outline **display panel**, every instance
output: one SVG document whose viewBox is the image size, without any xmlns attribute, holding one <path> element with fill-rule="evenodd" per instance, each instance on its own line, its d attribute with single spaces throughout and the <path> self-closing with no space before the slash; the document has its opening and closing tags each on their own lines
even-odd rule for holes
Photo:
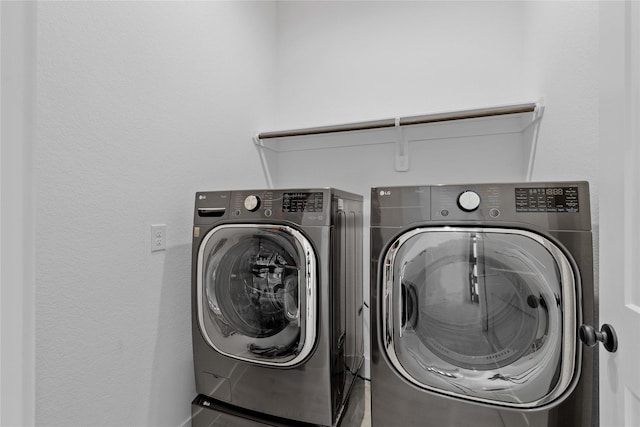
<svg viewBox="0 0 640 427">
<path fill-rule="evenodd" d="M 323 192 L 288 192 L 283 194 L 282 212 L 323 212 Z"/>
<path fill-rule="evenodd" d="M 558 212 L 575 213 L 579 212 L 578 187 L 537 187 L 533 188 L 515 188 L 515 195 L 516 212 Z"/>
</svg>

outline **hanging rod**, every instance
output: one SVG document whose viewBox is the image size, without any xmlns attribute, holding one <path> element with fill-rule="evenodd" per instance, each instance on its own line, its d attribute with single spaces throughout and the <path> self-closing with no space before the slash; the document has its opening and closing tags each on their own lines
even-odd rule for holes
<svg viewBox="0 0 640 427">
<path fill-rule="evenodd" d="M 354 131 L 369 130 L 415 125 L 457 120 L 488 117 L 512 114 L 534 112 L 537 104 L 535 103 L 527 103 L 514 105 L 467 110 L 433 114 L 404 117 L 397 119 L 387 119 L 326 126 L 280 131 L 265 132 L 258 134 L 258 139 L 262 140 L 268 139 L 323 134 Z"/>
</svg>

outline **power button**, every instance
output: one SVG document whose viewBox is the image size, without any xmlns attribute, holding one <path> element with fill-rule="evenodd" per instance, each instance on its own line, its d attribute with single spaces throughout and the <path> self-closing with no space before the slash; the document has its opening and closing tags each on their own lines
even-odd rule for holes
<svg viewBox="0 0 640 427">
<path fill-rule="evenodd" d="M 244 201 L 244 207 L 249 211 L 254 212 L 260 207 L 261 201 L 259 197 L 255 195 L 248 195 Z"/>
<path fill-rule="evenodd" d="M 480 197 L 475 191 L 468 190 L 461 193 L 458 197 L 457 204 L 463 211 L 467 212 L 471 212 L 476 210 L 479 206 L 481 201 Z"/>
</svg>

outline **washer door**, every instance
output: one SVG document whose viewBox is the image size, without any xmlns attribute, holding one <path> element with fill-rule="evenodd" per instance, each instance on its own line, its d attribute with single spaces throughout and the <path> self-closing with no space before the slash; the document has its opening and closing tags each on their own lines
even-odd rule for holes
<svg viewBox="0 0 640 427">
<path fill-rule="evenodd" d="M 232 225 L 221 225 L 211 230 L 203 239 L 198 253 L 197 276 L 197 300 L 199 325 L 203 336 L 210 346 L 220 353 L 241 360 L 272 366 L 292 366 L 304 360 L 312 350 L 316 335 L 316 257 L 310 242 L 298 231 L 288 226 L 245 224 Z"/>
<path fill-rule="evenodd" d="M 576 344 L 576 330 L 579 314 L 576 310 L 576 279 L 569 261 L 561 249 L 545 237 L 528 231 L 511 229 L 441 227 L 414 229 L 396 239 L 384 254 L 382 277 L 382 328 L 385 352 L 390 362 L 405 379 L 425 389 L 471 400 L 511 407 L 532 408 L 548 404 L 564 396 L 570 391 L 580 365 L 575 364 L 580 351 Z"/>
</svg>

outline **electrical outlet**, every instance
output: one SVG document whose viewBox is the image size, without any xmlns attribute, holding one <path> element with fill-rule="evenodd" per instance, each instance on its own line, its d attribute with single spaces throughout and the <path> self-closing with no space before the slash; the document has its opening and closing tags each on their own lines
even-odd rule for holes
<svg viewBox="0 0 640 427">
<path fill-rule="evenodd" d="M 166 249 L 166 224 L 158 224 L 156 225 L 151 225 L 151 252 L 158 251 L 162 251 Z"/>
</svg>

